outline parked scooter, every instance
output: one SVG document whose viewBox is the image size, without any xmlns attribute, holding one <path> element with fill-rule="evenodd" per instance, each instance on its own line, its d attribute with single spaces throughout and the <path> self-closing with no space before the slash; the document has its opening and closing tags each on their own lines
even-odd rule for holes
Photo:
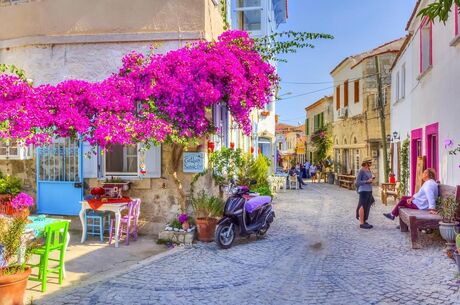
<svg viewBox="0 0 460 305">
<path fill-rule="evenodd" d="M 237 235 L 242 236 L 248 236 L 252 234 L 259 236 L 265 235 L 274 219 L 275 215 L 271 202 L 272 198 L 269 196 L 251 196 L 248 187 L 244 186 L 230 187 L 231 195 L 227 200 L 225 205 L 223 218 L 218 222 L 215 233 L 215 240 L 218 246 L 223 249 L 227 249 L 231 247 Z"/>
</svg>

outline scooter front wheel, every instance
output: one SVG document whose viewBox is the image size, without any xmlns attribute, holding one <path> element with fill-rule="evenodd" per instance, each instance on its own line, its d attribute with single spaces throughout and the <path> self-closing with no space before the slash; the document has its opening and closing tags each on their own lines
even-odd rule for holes
<svg viewBox="0 0 460 305">
<path fill-rule="evenodd" d="M 223 249 L 227 249 L 231 247 L 235 238 L 235 227 L 233 223 L 223 223 L 225 224 L 221 224 L 216 228 L 215 239 L 215 240 L 218 246 Z"/>
</svg>

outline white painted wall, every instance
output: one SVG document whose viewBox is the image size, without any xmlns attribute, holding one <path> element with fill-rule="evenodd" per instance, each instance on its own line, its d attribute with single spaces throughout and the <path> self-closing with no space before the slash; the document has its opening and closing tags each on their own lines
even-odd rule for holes
<svg viewBox="0 0 460 305">
<path fill-rule="evenodd" d="M 391 114 L 391 125 L 393 130 L 398 131 L 401 135 L 401 141 L 413 129 L 422 128 L 433 123 L 439 122 L 439 177 L 442 183 L 453 185 L 460 185 L 460 156 L 450 156 L 444 147 L 443 143 L 446 138 L 453 139 L 456 144 L 460 144 L 460 44 L 450 45 L 455 39 L 455 19 L 452 15 L 445 25 L 437 21 L 433 26 L 433 67 L 420 78 L 420 35 L 419 31 L 420 19 L 415 17 L 409 29 L 413 36 L 405 51 L 399 59 L 392 72 L 393 82 L 397 72 L 406 63 L 406 97 L 397 102 L 394 94 L 392 95 Z M 423 154 L 426 155 L 426 142 L 424 129 L 423 142 Z"/>
<path fill-rule="evenodd" d="M 80 79 L 90 81 L 99 81 L 105 79 L 113 73 L 117 72 L 122 65 L 121 59 L 125 55 L 133 50 L 146 54 L 149 50 L 149 43 L 143 42 L 128 42 L 124 43 L 109 43 L 67 44 L 45 45 L 18 47 L 9 49 L 0 49 L 0 63 L 14 64 L 26 71 L 27 77 L 32 79 L 35 85 L 47 83 L 55 84 L 66 79 Z M 172 41 L 161 43 L 157 52 L 165 52 L 185 45 L 186 42 Z"/>
</svg>

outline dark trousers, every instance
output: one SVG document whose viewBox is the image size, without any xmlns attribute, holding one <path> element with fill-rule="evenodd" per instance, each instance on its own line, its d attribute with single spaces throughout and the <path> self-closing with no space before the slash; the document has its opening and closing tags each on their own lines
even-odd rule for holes
<svg viewBox="0 0 460 305">
<path fill-rule="evenodd" d="M 413 209 L 418 209 L 417 205 L 413 204 L 414 203 L 408 204 L 406 201 L 412 197 L 407 196 L 403 196 L 398 204 L 393 208 L 392 213 L 395 217 L 398 217 L 399 215 L 399 208 L 401 207 Z"/>
</svg>

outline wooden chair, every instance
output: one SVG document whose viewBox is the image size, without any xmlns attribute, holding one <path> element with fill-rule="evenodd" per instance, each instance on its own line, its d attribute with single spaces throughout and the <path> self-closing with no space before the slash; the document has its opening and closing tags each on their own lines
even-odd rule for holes
<svg viewBox="0 0 460 305">
<path fill-rule="evenodd" d="M 382 183 L 381 186 L 381 199 L 383 204 L 387 205 L 387 200 L 389 196 L 393 197 L 395 201 L 398 201 L 400 197 L 398 193 L 398 188 L 399 184 L 397 182 L 396 184 L 390 183 Z"/>
<path fill-rule="evenodd" d="M 121 237 L 122 233 L 126 235 L 125 242 L 126 245 L 129 245 L 129 239 L 131 235 L 137 241 L 138 233 L 138 221 L 140 213 L 140 199 L 138 199 L 133 201 L 128 204 L 128 214 L 124 216 L 120 219 L 119 236 Z M 115 219 L 112 219 L 110 226 L 109 244 L 111 244 L 113 238 L 115 227 Z"/>
<path fill-rule="evenodd" d="M 45 244 L 41 247 L 32 250 L 31 253 L 40 256 L 40 260 L 39 264 L 29 264 L 30 267 L 39 267 L 38 277 L 30 277 L 29 280 L 37 281 L 41 281 L 41 291 L 45 293 L 46 288 L 48 273 L 57 273 L 58 275 L 59 284 L 61 284 L 64 277 L 64 256 L 67 245 L 69 222 L 65 221 L 55 223 L 45 226 Z M 51 252 L 59 251 L 59 259 L 53 259 L 49 257 Z M 54 267 L 49 266 L 49 261 L 58 263 L 58 265 Z"/>
</svg>

